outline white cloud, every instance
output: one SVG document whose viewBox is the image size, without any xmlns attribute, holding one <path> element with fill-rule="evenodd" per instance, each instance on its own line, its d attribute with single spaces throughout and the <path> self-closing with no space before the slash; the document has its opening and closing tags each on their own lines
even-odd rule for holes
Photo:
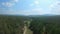
<svg viewBox="0 0 60 34">
<path fill-rule="evenodd" d="M 43 15 L 47 13 L 48 12 L 46 12 L 41 8 L 36 8 L 29 10 L 25 10 L 21 12 L 22 14 L 29 15 Z"/>
<path fill-rule="evenodd" d="M 11 7 L 15 5 L 15 2 L 18 2 L 20 0 L 12 0 L 9 2 L 2 2 L 2 6 L 3 5 L 7 7 Z"/>
<path fill-rule="evenodd" d="M 33 2 L 37 5 L 39 5 L 39 1 L 35 1 Z"/>
<path fill-rule="evenodd" d="M 13 0 L 14 2 L 18 2 L 20 0 Z"/>
<path fill-rule="evenodd" d="M 45 12 L 44 12 L 42 8 L 35 8 L 30 10 L 26 10 L 20 11 L 22 10 L 18 11 L 10 10 L 10 9 L 6 11 L 6 10 L 1 12 L 3 13 L 1 14 L 5 14 L 16 15 L 43 15 L 47 13 Z M 0 11 L 1 11 L 1 10 L 0 9 Z"/>
<path fill-rule="evenodd" d="M 42 8 L 35 8 L 31 10 L 32 12 L 32 13 L 40 15 L 46 14 L 45 13 Z"/>
<path fill-rule="evenodd" d="M 32 6 L 36 7 L 40 7 L 39 3 L 40 5 L 40 1 L 39 0 L 35 0 L 32 4 L 28 5 L 30 6 L 34 7 Z"/>
<path fill-rule="evenodd" d="M 8 7 L 12 7 L 14 4 L 15 3 L 7 2 L 3 2 L 2 5 Z"/>
<path fill-rule="evenodd" d="M 60 1 L 57 1 L 53 3 L 48 7 L 50 8 L 54 8 L 60 5 Z"/>
<path fill-rule="evenodd" d="M 50 12 L 52 14 L 60 15 L 60 2 L 58 1 L 54 3 L 49 6 Z"/>
</svg>

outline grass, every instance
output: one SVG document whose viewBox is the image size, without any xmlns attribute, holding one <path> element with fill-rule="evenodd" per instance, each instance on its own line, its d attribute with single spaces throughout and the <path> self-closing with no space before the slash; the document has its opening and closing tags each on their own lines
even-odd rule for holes
<svg viewBox="0 0 60 34">
<path fill-rule="evenodd" d="M 27 28 L 27 33 L 25 34 L 32 34 L 32 31 L 31 30 Z"/>
</svg>

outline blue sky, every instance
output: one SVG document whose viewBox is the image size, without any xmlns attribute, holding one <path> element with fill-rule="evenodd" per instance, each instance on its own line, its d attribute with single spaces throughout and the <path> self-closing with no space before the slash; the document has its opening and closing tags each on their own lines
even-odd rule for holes
<svg viewBox="0 0 60 34">
<path fill-rule="evenodd" d="M 18 15 L 40 15 L 49 14 L 60 15 L 60 0 L 0 0 L 0 14 L 5 14 Z"/>
</svg>

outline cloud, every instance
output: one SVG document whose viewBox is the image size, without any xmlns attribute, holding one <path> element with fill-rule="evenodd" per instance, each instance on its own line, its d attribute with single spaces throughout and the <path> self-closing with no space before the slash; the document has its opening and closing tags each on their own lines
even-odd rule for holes
<svg viewBox="0 0 60 34">
<path fill-rule="evenodd" d="M 15 3 L 16 3 L 20 0 L 11 0 L 8 2 L 8 1 L 6 2 L 2 2 L 2 5 L 6 7 L 11 7 L 15 5 Z"/>
<path fill-rule="evenodd" d="M 58 1 L 53 3 L 48 7 L 51 8 L 55 8 L 59 6 L 60 5 L 60 1 Z"/>
<path fill-rule="evenodd" d="M 32 13 L 40 15 L 46 14 L 45 13 L 42 8 L 35 8 L 31 10 L 32 12 Z"/>
<path fill-rule="evenodd" d="M 21 12 L 22 14 L 29 15 L 43 15 L 47 13 L 48 12 L 46 12 L 41 8 L 36 8 L 29 10 L 25 10 Z"/>
<path fill-rule="evenodd" d="M 8 7 L 12 7 L 14 4 L 15 3 L 7 2 L 3 2 L 2 5 Z"/>
<path fill-rule="evenodd" d="M 35 1 L 33 2 L 37 5 L 39 5 L 39 1 Z"/>
<path fill-rule="evenodd" d="M 9 10 L 5 10 L 3 9 L 2 12 L 0 12 L 0 14 L 7 14 L 7 15 L 43 15 L 47 13 L 45 11 L 44 12 L 42 8 L 34 8 L 34 9 L 31 9 L 31 10 L 29 9 L 29 10 L 20 10 L 20 11 L 15 11 L 10 9 Z M 1 11 L 1 10 L 0 10 Z"/>
<path fill-rule="evenodd" d="M 14 2 L 18 2 L 20 0 L 13 0 Z"/>
<path fill-rule="evenodd" d="M 35 7 L 40 7 L 40 5 L 38 4 L 40 4 L 39 0 L 34 0 L 34 2 L 28 6 Z"/>
<path fill-rule="evenodd" d="M 49 6 L 50 12 L 52 14 L 60 15 L 60 1 L 58 1 L 54 3 Z"/>
</svg>

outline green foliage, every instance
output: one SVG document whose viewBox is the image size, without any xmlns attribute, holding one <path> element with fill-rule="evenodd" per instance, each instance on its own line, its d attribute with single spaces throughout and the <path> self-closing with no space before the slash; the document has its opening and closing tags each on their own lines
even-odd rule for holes
<svg viewBox="0 0 60 34">
<path fill-rule="evenodd" d="M 4 16 L 4 15 L 0 15 L 0 34 L 23 34 L 23 32 L 24 30 L 23 29 L 24 29 L 24 26 L 26 24 L 27 27 L 29 27 L 29 29 L 31 29 L 33 31 L 34 34 L 42 34 L 44 33 L 47 32 L 47 34 L 60 34 L 60 16 L 37 16 L 37 17 L 35 16 L 35 17 L 32 17 L 32 16 L 6 16 L 6 15 Z M 26 23 L 23 22 L 26 21 Z M 32 21 L 30 21 L 32 19 Z M 31 23 L 30 22 L 31 22 Z M 30 24 L 29 23 L 30 23 Z"/>
<path fill-rule="evenodd" d="M 0 16 L 0 34 L 23 34 L 24 21 L 24 19 L 25 18 L 21 17 L 16 16 L 18 17 L 14 16 Z"/>
<path fill-rule="evenodd" d="M 60 16 L 55 17 L 57 16 L 47 16 L 45 17 L 37 17 L 33 18 L 32 22 L 30 23 L 30 27 L 29 27 L 33 32 L 34 34 L 42 34 L 44 32 L 47 32 L 47 34 L 60 34 L 60 24 L 59 26 L 60 22 L 59 19 L 60 21 Z M 59 17 L 59 18 L 58 19 L 58 17 Z M 39 33 L 37 33 L 37 32 L 38 32 Z M 44 33 L 44 34 L 45 34 L 46 33 Z"/>
</svg>

